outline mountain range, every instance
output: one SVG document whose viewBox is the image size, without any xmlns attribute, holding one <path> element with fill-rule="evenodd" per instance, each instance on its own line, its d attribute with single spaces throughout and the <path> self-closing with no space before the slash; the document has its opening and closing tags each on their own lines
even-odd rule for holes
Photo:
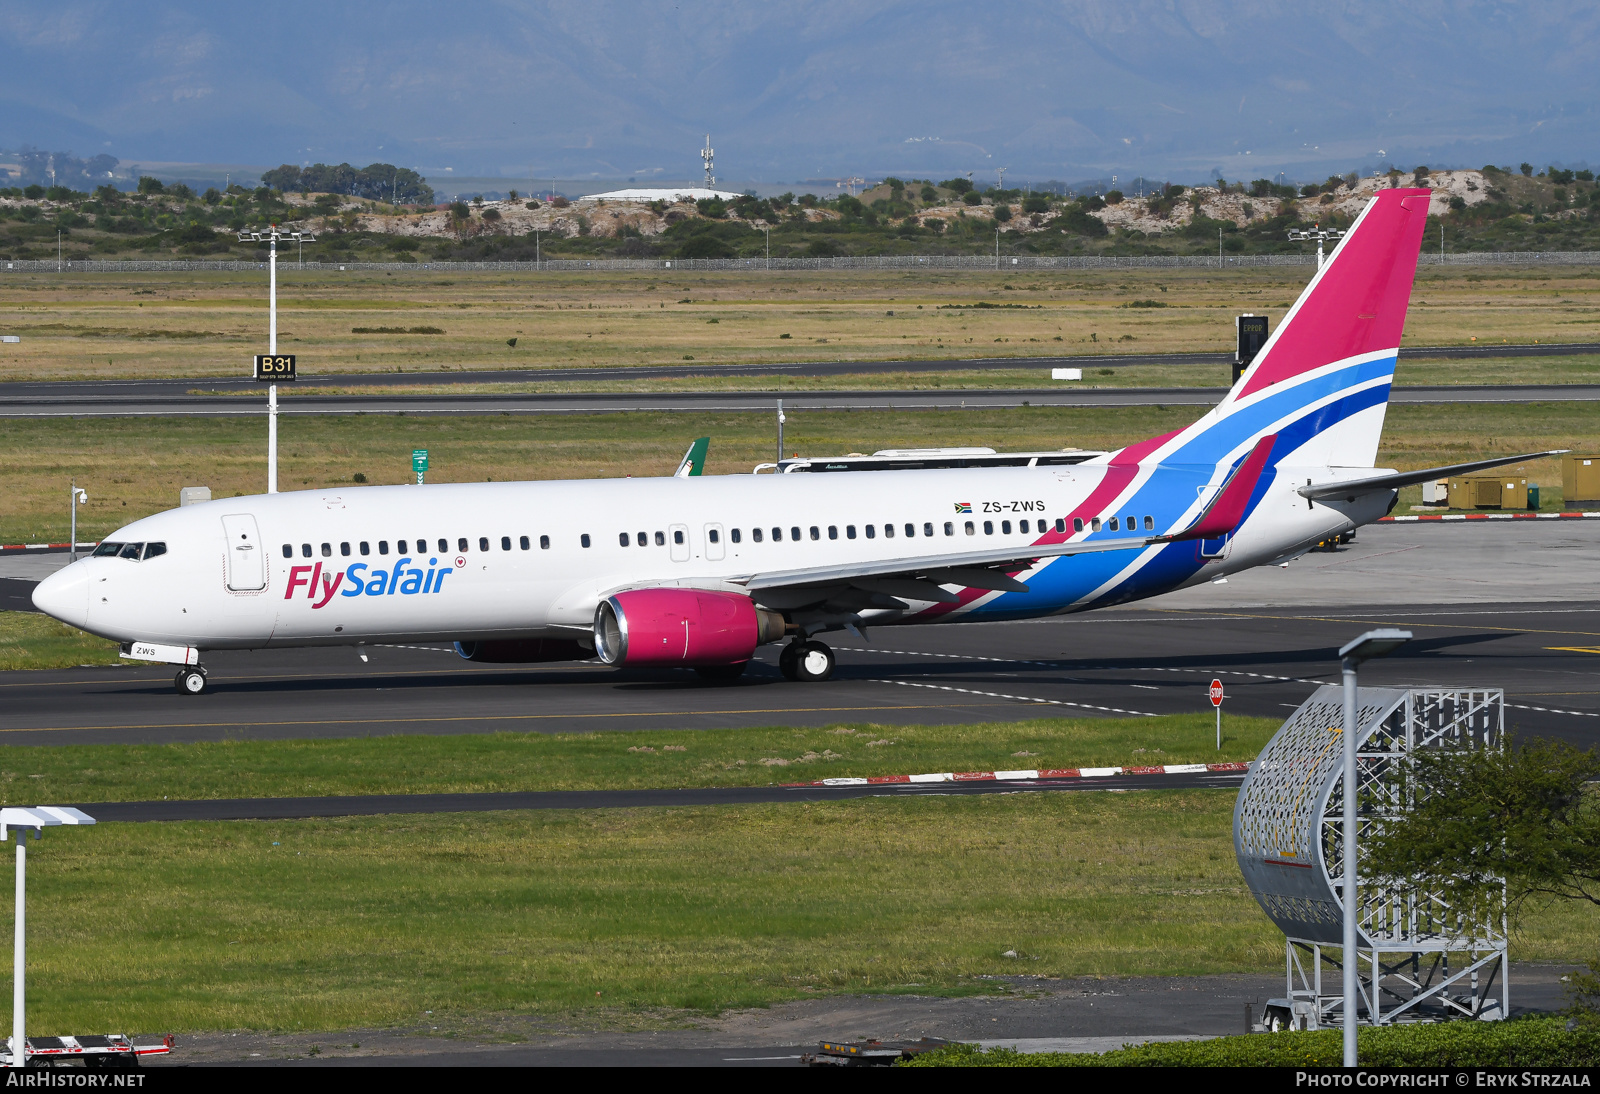
<svg viewBox="0 0 1600 1094">
<path fill-rule="evenodd" d="M 0 0 L 0 147 L 30 146 L 137 161 L 399 164 L 426 174 L 683 179 L 700 175 L 699 149 L 709 132 L 724 184 L 895 174 L 1018 180 L 1143 175 L 1180 181 L 1269 177 L 1315 179 L 1352 169 L 1529 162 L 1583 167 L 1596 154 L 1600 5 L 1564 0 L 1538 3 L 1342 0 L 1313 5 L 1266 0 L 792 0 L 784 4 L 693 4 L 677 0 L 473 0 L 326 5 L 289 0 L 268 7 L 162 0 L 136 5 L 70 0 L 45 5 Z"/>
</svg>

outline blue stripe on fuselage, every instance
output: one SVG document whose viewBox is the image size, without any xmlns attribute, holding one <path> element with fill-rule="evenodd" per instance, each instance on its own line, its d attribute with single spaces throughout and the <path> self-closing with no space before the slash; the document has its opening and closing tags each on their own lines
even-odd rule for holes
<svg viewBox="0 0 1600 1094">
<path fill-rule="evenodd" d="M 1130 500 L 1118 506 L 1121 512 L 1155 515 L 1159 527 L 1168 528 L 1188 509 L 1199 488 L 1210 482 L 1217 460 L 1288 413 L 1291 405 L 1316 401 L 1301 386 L 1250 407 L 1253 428 L 1233 428 L 1244 412 L 1222 419 L 1161 463 Z M 1003 593 L 975 609 L 955 617 L 966 620 L 1024 618 L 1058 611 L 1093 593 L 1129 565 L 1130 551 L 1056 558 L 1028 577 L 1028 593 Z M 1277 461 L 1344 419 L 1387 400 L 1391 384 L 1382 384 L 1336 399 L 1281 428 L 1266 467 L 1248 503 L 1244 519 L 1248 519 L 1275 480 Z M 1149 597 L 1173 589 L 1191 577 L 1205 564 L 1194 541 L 1167 545 L 1111 589 L 1082 607 L 1087 610 Z M 1335 391 L 1393 372 L 1395 357 L 1337 372 L 1323 379 L 1344 381 L 1331 385 Z M 1128 533 L 1104 529 L 1085 538 L 1107 538 Z M 1208 464 L 1201 464 L 1202 454 L 1210 450 L 1218 455 Z"/>
</svg>

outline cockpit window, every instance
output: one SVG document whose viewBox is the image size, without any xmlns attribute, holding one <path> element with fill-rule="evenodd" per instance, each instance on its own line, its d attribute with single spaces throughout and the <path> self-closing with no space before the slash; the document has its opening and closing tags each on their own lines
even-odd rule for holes
<svg viewBox="0 0 1600 1094">
<path fill-rule="evenodd" d="M 102 542 L 93 553 L 93 557 L 116 557 L 122 549 L 123 544 L 118 542 Z"/>
<path fill-rule="evenodd" d="M 126 559 L 139 560 L 144 543 L 131 543 L 124 545 L 119 557 Z"/>
<path fill-rule="evenodd" d="M 151 542 L 146 544 L 143 556 L 145 560 L 151 559 L 167 552 L 167 545 L 163 542 Z"/>
</svg>

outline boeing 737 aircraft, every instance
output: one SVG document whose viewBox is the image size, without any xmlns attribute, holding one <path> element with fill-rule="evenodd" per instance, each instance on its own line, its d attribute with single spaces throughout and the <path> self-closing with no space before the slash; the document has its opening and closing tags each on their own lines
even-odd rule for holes
<svg viewBox="0 0 1600 1094">
<path fill-rule="evenodd" d="M 206 690 L 205 650 L 449 641 L 468 659 L 507 663 L 599 659 L 610 665 L 691 666 L 709 681 L 734 679 L 762 643 L 785 642 L 779 665 L 789 680 L 826 681 L 835 659 L 818 634 L 894 624 L 993 621 L 1080 612 L 1146 598 L 1298 555 L 1310 546 L 1387 514 L 1401 485 L 1529 458 L 1516 456 L 1402 474 L 1374 468 L 1429 202 L 1427 189 L 1390 189 L 1376 195 L 1222 403 L 1186 428 L 1072 465 L 319 489 L 212 501 L 139 519 L 36 587 L 33 603 L 58 620 L 120 642 L 127 657 L 180 665 L 175 686 L 192 695 Z"/>
</svg>

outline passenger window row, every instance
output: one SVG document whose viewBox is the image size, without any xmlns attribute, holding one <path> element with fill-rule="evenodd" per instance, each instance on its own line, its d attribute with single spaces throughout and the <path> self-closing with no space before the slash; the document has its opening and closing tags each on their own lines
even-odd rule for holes
<svg viewBox="0 0 1600 1094">
<path fill-rule="evenodd" d="M 837 540 L 841 538 L 841 528 L 837 525 L 821 526 L 790 526 L 786 531 L 781 525 L 767 529 L 756 527 L 749 530 L 750 541 L 756 543 L 766 542 L 770 534 L 770 542 L 801 541 Z M 910 538 L 920 535 L 925 538 L 935 537 L 940 531 L 947 537 L 956 535 L 955 522 L 944 522 L 938 531 L 934 522 L 924 522 L 919 525 L 910 521 L 900 525 L 886 523 L 881 526 L 882 538 L 895 538 L 897 534 Z M 843 527 L 843 539 L 854 540 L 861 536 L 867 539 L 877 539 L 881 528 L 873 523 L 859 527 L 852 524 Z M 1022 534 L 1042 534 L 1050 530 L 1050 522 L 1042 519 L 1016 521 L 1015 532 Z M 739 527 L 728 530 L 729 541 L 736 544 L 743 542 L 744 533 Z M 1000 534 L 1013 534 L 1013 522 L 1007 520 L 999 522 Z M 983 525 L 984 535 L 995 535 L 995 522 L 985 521 Z M 966 521 L 963 529 L 966 535 L 978 534 L 974 522 Z M 1054 531 L 1065 532 L 1065 519 L 1057 519 L 1054 523 Z M 636 541 L 639 546 L 646 546 L 645 533 L 636 533 Z M 711 528 L 707 537 L 712 543 L 717 542 L 718 532 Z M 627 533 L 620 533 L 618 542 L 627 547 L 629 542 Z M 677 530 L 674 534 L 676 543 L 683 543 L 683 533 Z M 657 532 L 655 541 L 658 546 L 663 543 L 662 534 Z"/>
<path fill-rule="evenodd" d="M 167 553 L 167 546 L 164 542 L 132 543 L 102 542 L 94 551 L 92 557 L 118 557 L 131 560 L 147 560 Z"/>
<path fill-rule="evenodd" d="M 1104 523 L 1101 518 L 1092 518 L 1090 522 L 1090 531 L 1099 532 L 1104 527 L 1111 531 L 1118 531 L 1124 528 L 1128 531 L 1135 531 L 1139 529 L 1139 517 L 1133 513 L 1121 518 L 1113 517 Z M 1154 516 L 1146 515 L 1142 517 L 1143 531 L 1155 531 Z M 1082 518 L 1074 518 L 1074 532 L 1084 531 L 1085 523 Z"/>
<path fill-rule="evenodd" d="M 395 541 L 394 546 L 396 555 L 409 554 L 413 541 L 417 555 L 432 551 L 429 539 L 419 538 L 414 541 L 403 539 Z M 322 557 L 333 557 L 334 545 L 324 541 L 315 551 L 312 543 L 301 543 L 300 557 L 311 558 L 318 553 Z M 450 540 L 441 536 L 435 542 L 439 554 L 451 553 Z M 532 538 L 523 534 L 516 541 L 517 547 L 524 552 L 532 549 Z M 355 547 L 360 556 L 372 555 L 371 541 L 359 541 Z M 455 552 L 466 553 L 471 549 L 469 538 L 461 537 L 456 540 Z M 338 543 L 338 552 L 341 557 L 352 556 L 352 544 L 348 540 Z M 380 539 L 377 543 L 377 555 L 384 556 L 390 555 L 390 541 Z M 513 550 L 513 537 L 503 536 L 499 538 L 499 549 L 508 552 Z M 490 537 L 478 537 L 477 550 L 488 553 L 492 548 Z M 283 559 L 295 558 L 294 545 L 285 542 L 281 548 Z M 550 550 L 551 543 L 549 535 L 542 535 L 538 537 L 539 549 Z"/>
</svg>

